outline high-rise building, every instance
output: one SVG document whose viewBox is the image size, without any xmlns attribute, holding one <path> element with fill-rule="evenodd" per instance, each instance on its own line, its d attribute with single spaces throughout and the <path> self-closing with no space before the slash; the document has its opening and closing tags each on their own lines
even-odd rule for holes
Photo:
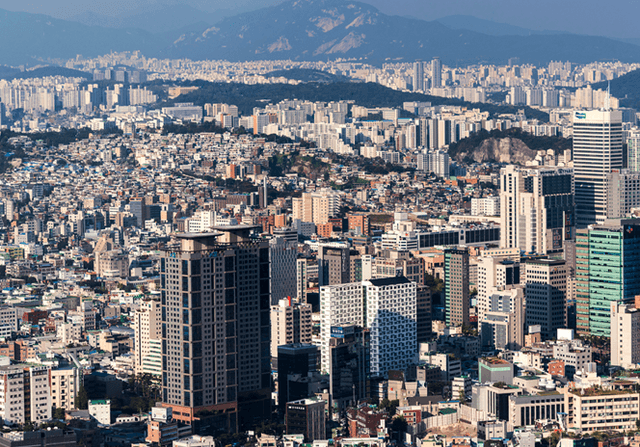
<svg viewBox="0 0 640 447">
<path fill-rule="evenodd" d="M 311 443 L 316 440 L 322 440 L 326 439 L 326 431 L 325 410 L 326 402 L 321 400 L 313 399 L 303 399 L 298 401 L 290 402 L 286 405 L 286 434 L 304 434 L 304 442 Z"/>
<path fill-rule="evenodd" d="M 527 260 L 525 264 L 525 287 L 526 315 L 525 322 L 527 326 L 539 325 L 543 339 L 550 339 L 555 338 L 557 329 L 567 327 L 566 303 L 567 279 L 568 274 L 565 260 L 536 259 L 538 260 Z"/>
<path fill-rule="evenodd" d="M 308 378 L 309 374 L 317 371 L 318 365 L 318 349 L 317 345 L 296 343 L 279 346 L 277 350 L 278 392 L 278 405 L 283 412 L 287 403 L 291 401 L 310 397 L 308 387 L 306 386 L 295 386 L 293 380 L 291 383 L 293 385 L 290 389 L 291 376 L 298 376 L 304 378 Z"/>
<path fill-rule="evenodd" d="M 527 253 L 549 254 L 562 252 L 565 241 L 574 239 L 574 200 L 573 173 L 571 169 L 556 168 L 525 169 L 511 165 L 501 170 L 501 187 L 500 200 L 501 248 L 519 248 Z"/>
<path fill-rule="evenodd" d="M 271 305 L 277 305 L 280 299 L 291 297 L 297 296 L 297 280 L 296 276 L 297 262 L 297 242 L 288 242 L 284 237 L 274 237 L 270 242 L 269 248 L 271 277 Z"/>
<path fill-rule="evenodd" d="M 438 88 L 442 86 L 442 64 L 440 58 L 436 57 L 431 61 L 431 67 L 432 81 L 431 88 Z"/>
<path fill-rule="evenodd" d="M 263 419 L 270 414 L 270 395 L 271 391 L 270 356 L 269 243 L 252 237 L 253 231 L 262 227 L 238 226 L 214 227 L 215 233 L 177 234 L 178 244 L 167 246 L 161 259 L 162 320 L 163 355 L 162 360 L 162 406 L 172 407 L 176 419 L 191 423 L 196 419 L 201 434 L 211 433 L 214 429 L 232 432 L 238 431 L 237 418 L 241 427 L 251 426 L 254 421 Z M 206 416 L 195 416 L 201 410 L 209 410 Z"/>
<path fill-rule="evenodd" d="M 520 270 L 519 255 L 496 255 L 492 256 L 486 256 L 478 259 L 477 270 L 477 305 L 478 321 L 483 322 L 485 313 L 489 311 L 491 306 L 491 296 L 495 291 L 499 291 L 520 284 Z"/>
<path fill-rule="evenodd" d="M 640 172 L 640 130 L 635 129 L 631 131 L 627 139 L 627 169 L 633 172 Z"/>
<path fill-rule="evenodd" d="M 320 286 L 329 285 L 349 283 L 351 274 L 350 267 L 350 255 L 351 251 L 349 247 L 320 246 L 318 250 L 318 282 Z"/>
<path fill-rule="evenodd" d="M 640 364 L 640 309 L 638 309 L 638 297 L 635 304 L 625 304 L 618 302 L 611 302 L 611 358 L 610 365 L 619 366 L 626 369 L 635 368 Z"/>
<path fill-rule="evenodd" d="M 479 319 L 479 326 L 481 334 L 481 340 L 483 347 L 492 350 L 499 349 L 520 350 L 524 344 L 524 295 L 522 287 L 513 287 L 507 290 L 492 293 L 488 298 L 489 305 L 487 310 L 484 314 L 482 320 Z"/>
<path fill-rule="evenodd" d="M 321 306 L 321 335 L 322 371 L 329 371 L 329 350 L 332 327 L 349 324 L 367 327 L 370 331 L 371 342 L 370 347 L 370 370 L 372 375 L 385 376 L 389 370 L 403 370 L 413 361 L 417 351 L 417 317 L 416 284 L 403 277 L 376 279 L 361 282 L 321 287 L 320 294 Z"/>
<path fill-rule="evenodd" d="M 369 396 L 367 381 L 369 377 L 370 359 L 370 334 L 369 330 L 353 325 L 343 325 L 331 328 L 331 336 L 329 344 L 329 393 L 333 404 L 339 408 L 356 405 L 358 401 Z"/>
<path fill-rule="evenodd" d="M 616 169 L 607 175 L 607 218 L 611 219 L 622 218 L 629 216 L 632 209 L 640 207 L 640 172 L 633 171 L 629 169 L 618 170 Z"/>
<path fill-rule="evenodd" d="M 640 219 L 611 219 L 600 225 L 594 225 L 589 228 L 578 230 L 576 238 L 576 328 L 578 333 L 610 337 L 611 302 L 633 303 L 636 295 L 640 295 Z"/>
<path fill-rule="evenodd" d="M 271 306 L 271 354 L 272 358 L 278 357 L 278 347 L 282 345 L 297 343 L 311 343 L 312 339 L 312 322 L 311 320 L 312 308 L 311 304 L 304 304 L 292 303 L 290 298 L 286 298 L 279 301 L 278 305 Z"/>
<path fill-rule="evenodd" d="M 10 365 L 0 367 L 0 386 L 4 393 L 0 394 L 0 415 L 5 423 L 18 424 L 32 423 L 36 425 L 50 420 L 52 416 L 52 407 L 50 370 L 48 366 L 32 366 L 24 364 Z"/>
<path fill-rule="evenodd" d="M 424 66 L 423 62 L 418 60 L 418 61 L 414 62 L 413 67 L 413 75 L 412 79 L 413 91 L 424 91 Z"/>
<path fill-rule="evenodd" d="M 613 110 L 594 110 L 590 111 L 573 111 L 573 154 L 575 178 L 576 225 L 581 228 L 594 223 L 603 223 L 607 215 L 607 176 L 613 169 L 623 169 L 622 112 Z"/>
<path fill-rule="evenodd" d="M 461 326 L 469 323 L 469 252 L 465 249 L 447 249 L 444 254 L 444 284 L 445 318 L 447 326 Z"/>
<path fill-rule="evenodd" d="M 155 300 L 151 299 L 142 301 L 139 309 L 134 312 L 132 325 L 134 330 L 134 369 L 136 374 L 150 374 L 159 376 L 162 375 L 162 314 L 161 310 L 162 306 L 160 300 Z"/>
</svg>

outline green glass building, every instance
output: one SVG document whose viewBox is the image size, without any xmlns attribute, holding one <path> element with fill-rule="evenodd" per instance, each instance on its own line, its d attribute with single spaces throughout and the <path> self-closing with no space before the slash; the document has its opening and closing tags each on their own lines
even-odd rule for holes
<svg viewBox="0 0 640 447">
<path fill-rule="evenodd" d="M 635 296 L 640 295 L 640 219 L 611 219 L 600 225 L 595 225 L 586 229 L 578 230 L 576 238 L 576 328 L 578 333 L 610 337 L 610 303 L 620 301 L 627 303 L 633 303 Z"/>
</svg>

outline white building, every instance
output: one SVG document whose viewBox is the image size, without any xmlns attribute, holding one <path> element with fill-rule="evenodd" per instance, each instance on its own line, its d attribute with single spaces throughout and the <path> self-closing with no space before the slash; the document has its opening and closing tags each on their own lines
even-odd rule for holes
<svg viewBox="0 0 640 447">
<path fill-rule="evenodd" d="M 290 300 L 285 298 L 280 300 L 278 305 L 271 306 L 271 354 L 272 358 L 277 357 L 278 352 L 277 348 L 282 345 L 294 343 L 301 343 L 310 344 L 312 340 L 312 306 L 309 304 L 292 304 Z"/>
<path fill-rule="evenodd" d="M 613 301 L 611 305 L 611 365 L 620 366 L 626 369 L 631 368 L 635 368 L 640 362 L 640 311 L 633 305 L 620 303 Z"/>
<path fill-rule="evenodd" d="M 603 224 L 607 214 L 607 176 L 613 169 L 622 169 L 623 165 L 622 111 L 610 110 L 573 111 L 573 155 L 575 175 L 575 194 L 576 216 L 577 225 L 581 227 L 594 223 Z"/>
<path fill-rule="evenodd" d="M 411 362 L 416 360 L 417 348 L 417 309 L 416 284 L 403 277 L 375 279 L 360 282 L 321 287 L 320 297 L 321 303 L 321 339 L 322 371 L 329 371 L 329 345 L 331 334 L 331 327 L 346 324 L 355 324 L 369 328 L 371 332 L 370 354 L 371 354 L 370 368 L 372 375 L 384 376 L 391 369 L 405 369 Z"/>
<path fill-rule="evenodd" d="M 607 218 L 612 219 L 625 217 L 629 216 L 633 208 L 640 208 L 640 172 L 629 170 L 631 169 L 625 169 L 621 170 L 614 170 L 607 175 L 607 208 L 606 210 Z"/>
<path fill-rule="evenodd" d="M 207 436 L 193 435 L 193 436 L 173 441 L 173 447 L 216 447 L 215 439 L 211 436 Z"/>
<path fill-rule="evenodd" d="M 550 254 L 562 252 L 565 240 L 575 239 L 574 210 L 574 186 L 572 169 L 547 167 L 535 169 L 531 168 L 526 169 L 511 165 L 501 170 L 500 214 L 501 248 L 519 248 L 526 253 Z"/>
<path fill-rule="evenodd" d="M 80 340 L 81 336 L 81 332 L 82 328 L 80 324 L 70 321 L 68 322 L 62 322 L 58 324 L 57 329 L 57 340 L 61 342 L 66 345 L 72 342 Z"/>
<path fill-rule="evenodd" d="M 134 367 L 136 374 L 145 374 L 161 375 L 162 369 L 162 338 L 161 303 L 157 300 L 143 300 L 140 304 L 140 308 L 133 313 L 133 319 L 132 326 L 134 330 Z"/>
<path fill-rule="evenodd" d="M 52 418 L 52 405 L 50 381 L 50 371 L 48 366 L 28 366 L 24 364 L 0 367 L 0 415 L 5 422 L 20 424 L 25 424 L 27 410 L 30 415 L 30 421 L 35 424 L 47 421 Z M 30 391 L 25 395 L 25 389 Z"/>
<path fill-rule="evenodd" d="M 110 404 L 110 400 L 90 400 L 88 404 L 88 409 L 91 416 L 98 421 L 99 424 L 106 425 L 110 425 L 111 423 Z"/>
<path fill-rule="evenodd" d="M 66 410 L 71 410 L 75 408 L 75 399 L 81 383 L 81 371 L 76 367 L 70 366 L 51 370 L 51 392 L 52 406 L 55 408 L 62 408 Z"/>
<path fill-rule="evenodd" d="M 499 195 L 494 197 L 476 198 L 471 198 L 471 215 L 476 216 L 482 215 L 487 216 L 500 216 L 500 199 Z"/>
</svg>

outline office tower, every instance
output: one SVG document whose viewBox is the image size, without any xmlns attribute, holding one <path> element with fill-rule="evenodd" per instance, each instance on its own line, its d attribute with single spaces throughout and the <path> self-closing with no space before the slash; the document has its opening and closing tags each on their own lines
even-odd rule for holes
<svg viewBox="0 0 640 447">
<path fill-rule="evenodd" d="M 557 329 L 566 327 L 567 323 L 566 307 L 567 275 L 566 261 L 560 260 L 538 259 L 540 260 L 527 260 L 525 264 L 525 285 L 526 317 L 525 322 L 526 326 L 540 325 L 543 339 L 555 339 Z"/>
<path fill-rule="evenodd" d="M 549 254 L 562 252 L 565 241 L 574 239 L 574 198 L 573 173 L 571 169 L 556 168 L 525 169 L 511 165 L 501 170 L 500 214 L 501 248 L 519 248 L 526 253 Z"/>
<path fill-rule="evenodd" d="M 318 249 L 318 280 L 319 286 L 339 284 L 350 283 L 350 248 L 344 247 L 320 246 Z"/>
<path fill-rule="evenodd" d="M 162 324 L 163 357 L 162 398 L 163 406 L 172 407 L 175 418 L 193 424 L 196 417 L 203 433 L 211 431 L 212 427 L 231 432 L 238 431 L 237 418 L 242 426 L 250 426 L 254 421 L 266 418 L 270 412 L 270 340 L 269 261 L 268 242 L 252 239 L 252 231 L 261 227 L 237 226 L 214 227 L 215 233 L 188 234 L 177 235 L 178 244 L 167 246 L 161 258 Z M 209 410 L 206 416 L 195 416 L 201 410 Z"/>
<path fill-rule="evenodd" d="M 431 64 L 432 82 L 431 88 L 440 88 L 442 85 L 442 65 L 440 59 L 437 57 L 432 60 Z"/>
<path fill-rule="evenodd" d="M 403 370 L 413 361 L 417 350 L 417 319 L 416 284 L 403 277 L 395 277 L 321 287 L 320 294 L 321 306 L 321 337 L 322 371 L 329 371 L 329 350 L 332 327 L 349 324 L 367 327 L 371 332 L 370 365 L 371 375 L 385 376 L 390 369 Z"/>
<path fill-rule="evenodd" d="M 412 79 L 413 91 L 424 91 L 424 66 L 422 61 L 416 61 L 413 65 L 413 75 Z"/>
<path fill-rule="evenodd" d="M 576 328 L 578 333 L 610 337 L 610 314 L 612 302 L 633 303 L 635 296 L 640 295 L 640 219 L 611 219 L 600 225 L 595 225 L 591 228 L 579 230 L 576 237 Z"/>
<path fill-rule="evenodd" d="M 136 217 L 136 226 L 140 228 L 144 228 L 145 221 L 147 216 L 146 215 L 146 206 L 144 198 L 135 198 L 130 201 L 129 204 L 131 214 Z"/>
<path fill-rule="evenodd" d="M 271 278 L 271 305 L 277 305 L 281 298 L 293 297 L 297 297 L 297 284 L 296 280 L 297 258 L 297 237 L 295 242 L 288 242 L 285 238 L 279 237 L 275 237 L 270 240 L 269 247 Z"/>
<path fill-rule="evenodd" d="M 444 285 L 445 317 L 447 326 L 461 326 L 469 323 L 469 252 L 465 249 L 447 249 L 444 253 Z"/>
<path fill-rule="evenodd" d="M 417 332 L 417 342 L 420 343 L 428 341 L 432 334 L 432 296 L 430 288 L 419 283 L 418 284 L 416 294 L 417 310 L 416 308 Z"/>
<path fill-rule="evenodd" d="M 134 330 L 134 369 L 136 374 L 143 374 L 162 375 L 162 319 L 161 304 L 160 300 L 146 299 L 141 302 L 140 307 L 133 314 L 132 326 Z"/>
<path fill-rule="evenodd" d="M 297 261 L 296 279 L 297 285 L 297 301 L 301 303 L 307 303 L 307 293 L 309 281 L 312 277 L 317 279 L 318 275 L 318 264 L 317 260 L 311 258 L 299 257 Z"/>
<path fill-rule="evenodd" d="M 278 405 L 283 412 L 288 402 L 309 397 L 309 389 L 306 382 L 302 382 L 301 386 L 296 386 L 296 380 L 302 378 L 306 379 L 312 373 L 317 371 L 319 354 L 317 345 L 297 343 L 278 346 L 277 351 L 278 393 Z"/>
<path fill-rule="evenodd" d="M 626 369 L 635 368 L 640 362 L 640 311 L 638 308 L 638 298 L 637 296 L 634 304 L 625 304 L 618 302 L 611 302 L 611 359 L 610 364 L 613 366 L 619 366 Z"/>
<path fill-rule="evenodd" d="M 354 325 L 332 326 L 329 344 L 329 394 L 333 405 L 340 409 L 356 405 L 358 401 L 369 396 L 367 380 L 370 372 L 370 333 L 367 329 Z"/>
<path fill-rule="evenodd" d="M 629 169 L 623 169 L 621 170 L 613 170 L 607 177 L 607 219 L 623 218 L 629 216 L 633 208 L 640 208 L 640 172 L 633 171 Z"/>
<path fill-rule="evenodd" d="M 508 290 L 494 292 L 488 298 L 488 307 L 481 320 L 479 318 L 479 325 L 481 332 L 481 342 L 483 347 L 492 350 L 498 349 L 503 350 L 520 350 L 524 344 L 524 295 L 522 287 L 516 287 Z"/>
<path fill-rule="evenodd" d="M 622 112 L 609 110 L 595 110 L 591 111 L 573 111 L 573 153 L 575 180 L 576 225 L 581 228 L 594 223 L 603 223 L 606 217 L 607 203 L 606 186 L 607 176 L 613 169 L 619 169 L 623 168 L 622 151 Z"/>
<path fill-rule="evenodd" d="M 273 359 L 278 356 L 278 346 L 295 343 L 311 343 L 312 327 L 311 315 L 312 313 L 311 305 L 305 304 L 292 303 L 290 298 L 286 298 L 279 301 L 277 305 L 271 307 L 271 355 Z"/>
<path fill-rule="evenodd" d="M 477 267 L 477 305 L 478 321 L 483 322 L 485 313 L 489 311 L 491 307 L 491 295 L 496 291 L 504 290 L 510 287 L 520 284 L 520 270 L 519 255 L 496 255 L 492 256 L 486 256 L 479 259 Z"/>
<path fill-rule="evenodd" d="M 318 399 L 301 399 L 301 400 L 288 403 L 286 407 L 286 434 L 303 434 L 305 443 L 312 443 L 316 440 L 322 440 L 326 439 L 326 420 L 325 410 L 326 402 Z"/>
</svg>

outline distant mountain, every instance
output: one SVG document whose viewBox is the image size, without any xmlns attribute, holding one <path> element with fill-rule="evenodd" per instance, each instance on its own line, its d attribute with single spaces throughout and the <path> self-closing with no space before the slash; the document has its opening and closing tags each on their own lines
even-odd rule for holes
<svg viewBox="0 0 640 447">
<path fill-rule="evenodd" d="M 202 30 L 218 22 L 225 17 L 236 15 L 232 9 L 219 10 L 212 12 L 206 12 L 195 8 L 187 4 L 180 5 L 174 4 L 158 9 L 149 10 L 122 17 L 114 17 L 101 15 L 88 11 L 74 17 L 73 21 L 82 23 L 89 26 L 98 26 L 112 28 L 137 28 L 147 32 L 160 34 L 185 28 L 200 23 L 206 24 Z"/>
<path fill-rule="evenodd" d="M 147 32 L 135 29 L 122 30 L 88 26 L 73 22 L 55 19 L 45 15 L 0 10 L 0 64 L 17 65 L 27 64 L 36 65 L 40 61 L 55 59 L 68 59 L 80 54 L 91 57 L 105 54 L 111 51 L 129 51 L 140 50 L 146 54 L 156 54 L 162 47 L 167 45 L 167 41 L 159 38 Z"/>
<path fill-rule="evenodd" d="M 186 57 L 194 59 L 225 59 L 233 61 L 267 59 L 322 60 L 341 58 L 362 58 L 370 62 L 428 60 L 438 55 L 446 63 L 452 65 L 475 63 L 505 63 L 510 57 L 519 57 L 521 61 L 544 64 L 552 60 L 568 60 L 579 63 L 602 60 L 640 61 L 640 47 L 627 43 L 599 37 L 559 34 L 555 35 L 495 36 L 459 29 L 454 30 L 438 22 L 429 22 L 383 14 L 370 5 L 354 1 L 334 0 L 289 0 L 279 5 L 227 18 L 202 33 L 185 33 L 162 53 L 168 57 Z"/>
<path fill-rule="evenodd" d="M 382 14 L 373 6 L 349 0 L 288 0 L 281 4 L 222 19 L 219 23 L 209 25 L 216 15 L 202 13 L 200 22 L 187 24 L 199 8 L 168 6 L 163 12 L 149 11 L 147 16 L 133 16 L 127 24 L 156 29 L 153 21 L 163 31 L 155 33 L 136 28 L 117 29 L 100 26 L 90 26 L 41 15 L 0 10 L 0 64 L 15 65 L 37 65 L 48 61 L 70 59 L 78 54 L 91 57 L 115 51 L 139 50 L 148 57 L 188 58 L 196 60 L 209 59 L 223 59 L 232 61 L 289 59 L 296 60 L 333 60 L 341 58 L 380 64 L 386 61 L 400 61 L 429 60 L 438 55 L 446 64 L 453 66 L 477 63 L 506 63 L 509 58 L 518 57 L 522 63 L 545 64 L 552 60 L 567 60 L 578 63 L 606 60 L 633 62 L 640 60 L 640 46 L 600 37 L 563 34 L 499 36 L 448 27 L 437 21 L 431 22 Z M 172 11 L 175 17 L 173 21 L 165 19 Z M 466 26 L 480 26 L 477 21 Z"/>
<path fill-rule="evenodd" d="M 451 29 L 460 30 L 465 30 L 477 32 L 493 36 L 524 36 L 537 35 L 562 34 L 562 32 L 556 31 L 538 31 L 524 28 L 508 24 L 481 19 L 473 16 L 463 15 L 451 15 L 435 20 Z"/>
</svg>

